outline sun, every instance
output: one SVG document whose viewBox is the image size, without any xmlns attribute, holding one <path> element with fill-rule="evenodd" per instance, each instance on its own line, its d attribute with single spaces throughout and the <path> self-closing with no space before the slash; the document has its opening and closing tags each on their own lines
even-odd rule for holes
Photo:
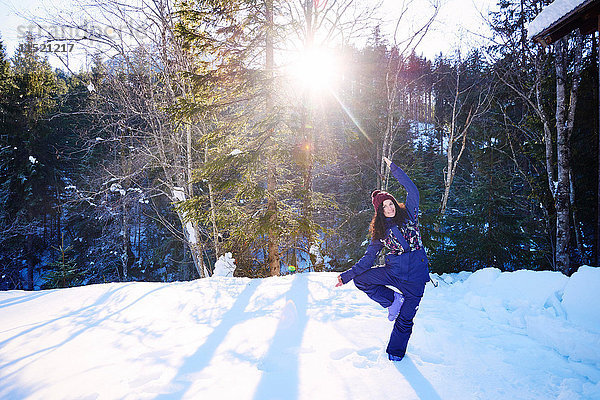
<svg viewBox="0 0 600 400">
<path fill-rule="evenodd" d="M 306 50 L 300 54 L 296 61 L 292 64 L 291 71 L 294 78 L 303 86 L 314 91 L 321 91 L 331 89 L 339 76 L 339 69 L 332 51 L 333 50 L 321 48 L 312 48 Z"/>
</svg>

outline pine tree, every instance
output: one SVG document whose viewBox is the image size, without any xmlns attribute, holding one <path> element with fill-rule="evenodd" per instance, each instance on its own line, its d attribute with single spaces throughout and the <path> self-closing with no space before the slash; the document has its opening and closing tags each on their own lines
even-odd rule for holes
<svg viewBox="0 0 600 400">
<path fill-rule="evenodd" d="M 49 270 L 44 274 L 43 278 L 45 282 L 41 287 L 43 289 L 62 288 L 71 287 L 81 283 L 83 276 L 82 272 L 72 257 L 72 247 L 70 246 L 65 247 L 63 234 L 60 246 L 55 249 L 60 253 L 58 259 L 47 265 L 45 269 Z"/>
<path fill-rule="evenodd" d="M 45 224 L 46 217 L 54 218 L 57 213 L 57 200 L 56 191 L 61 163 L 54 152 L 47 150 L 56 148 L 55 144 L 60 140 L 56 131 L 50 127 L 47 117 L 57 107 L 57 97 L 64 89 L 46 60 L 42 60 L 35 50 L 33 35 L 29 35 L 19 47 L 13 59 L 12 77 L 4 83 L 5 91 L 3 111 L 2 161 L 0 184 L 4 195 L 0 206 L 2 210 L 4 230 L 13 244 L 9 247 L 18 248 L 17 243 L 21 243 L 21 250 L 16 252 L 11 263 L 14 270 L 19 270 L 21 257 L 25 259 L 27 264 L 27 277 L 25 287 L 33 291 L 35 269 L 47 241 L 54 240 L 46 235 Z"/>
</svg>

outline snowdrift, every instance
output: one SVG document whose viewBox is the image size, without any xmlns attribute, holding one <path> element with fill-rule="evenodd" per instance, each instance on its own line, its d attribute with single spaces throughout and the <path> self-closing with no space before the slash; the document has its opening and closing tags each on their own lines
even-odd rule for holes
<svg viewBox="0 0 600 400">
<path fill-rule="evenodd" d="M 314 273 L 256 280 L 220 276 L 186 283 L 120 283 L 38 292 L 0 292 L 0 399 L 102 399 L 207 398 L 230 399 L 385 399 L 389 398 L 418 399 L 512 398 L 525 399 L 600 399 L 600 269 L 583 267 L 570 278 L 554 272 L 519 271 L 506 274 L 494 269 L 433 277 L 441 284 L 436 288 L 429 283 L 417 316 L 407 355 L 400 363 L 388 362 L 384 350 L 392 326 L 385 311 L 350 284 L 335 289 L 336 273 Z"/>
</svg>

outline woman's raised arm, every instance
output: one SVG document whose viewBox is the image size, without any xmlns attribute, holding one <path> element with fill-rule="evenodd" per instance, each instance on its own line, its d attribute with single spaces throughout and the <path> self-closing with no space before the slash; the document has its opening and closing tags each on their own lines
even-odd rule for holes
<svg viewBox="0 0 600 400">
<path fill-rule="evenodd" d="M 419 210 L 419 203 L 420 197 L 419 192 L 416 186 L 404 171 L 390 160 L 389 158 L 383 156 L 383 159 L 387 164 L 392 174 L 401 185 L 406 189 L 407 193 L 407 197 L 405 203 L 408 212 L 411 219 L 414 221 L 417 219 Z"/>
</svg>

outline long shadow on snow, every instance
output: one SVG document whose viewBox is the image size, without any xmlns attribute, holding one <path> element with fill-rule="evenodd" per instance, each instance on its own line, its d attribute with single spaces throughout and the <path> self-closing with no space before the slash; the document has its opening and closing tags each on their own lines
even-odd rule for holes
<svg viewBox="0 0 600 400">
<path fill-rule="evenodd" d="M 260 283 L 260 280 L 252 280 L 237 297 L 233 305 L 223 316 L 220 323 L 210 334 L 202 345 L 198 348 L 194 354 L 188 357 L 178 371 L 177 376 L 174 377 L 171 383 L 176 385 L 178 391 L 159 395 L 155 399 L 181 399 L 193 383 L 187 376 L 192 373 L 198 373 L 208 366 L 215 352 L 229 331 L 236 325 L 246 320 L 254 317 L 255 313 L 250 313 L 244 317 L 244 310 L 249 303 L 251 297 Z"/>
<path fill-rule="evenodd" d="M 94 303 L 77 310 L 72 311 L 59 317 L 47 320 L 42 322 L 30 324 L 32 326 L 0 342 L 0 347 L 4 346 L 15 339 L 39 329 L 51 324 L 65 319 L 82 315 L 87 315 L 90 311 L 95 309 L 105 303 L 111 296 L 133 284 L 134 283 L 126 283 L 110 289 L 101 295 Z M 17 327 L 10 329 L 12 330 L 17 329 L 22 327 Z M 58 290 L 64 290 L 63 288 Z"/>
<path fill-rule="evenodd" d="M 27 364 L 8 374 L 2 372 L 8 367 L 26 359 L 32 359 L 28 364 L 35 361 L 34 357 L 49 352 L 53 351 L 79 336 L 91 328 L 94 327 L 127 309 L 153 293 L 164 288 L 164 286 L 154 289 L 115 311 L 111 312 L 107 315 L 98 319 L 96 317 L 98 307 L 102 307 L 111 297 L 134 283 L 127 284 L 122 284 L 105 292 L 92 304 L 73 311 L 61 316 L 38 324 L 16 335 L 1 342 L 0 346 L 9 342 L 22 335 L 26 335 L 40 328 L 47 326 L 64 319 L 73 317 L 79 319 L 73 323 L 79 328 L 66 339 L 57 344 L 46 347 L 33 352 L 27 355 L 0 365 L 0 376 L 2 376 L 4 381 L 5 397 L 10 399 L 25 398 L 35 393 L 43 385 L 39 384 L 29 383 L 27 386 L 17 380 L 19 372 L 25 368 Z"/>
<path fill-rule="evenodd" d="M 421 373 L 416 367 L 412 361 L 408 356 L 405 356 L 401 362 L 394 362 L 395 366 L 411 385 L 415 391 L 419 399 L 436 400 L 441 400 L 439 395 L 431 384 Z"/>
<path fill-rule="evenodd" d="M 21 335 L 29 333 L 34 330 L 69 317 L 80 317 L 80 319 L 73 324 L 77 326 L 77 330 L 66 339 L 58 343 L 38 350 L 27 355 L 0 365 L 0 372 L 8 367 L 25 360 L 49 352 L 53 351 L 68 343 L 90 329 L 99 325 L 103 322 L 108 320 L 114 316 L 119 314 L 145 298 L 150 296 L 155 292 L 164 289 L 164 285 L 146 293 L 117 310 L 112 312 L 101 318 L 97 319 L 96 308 L 100 306 L 109 299 L 112 295 L 130 285 L 127 284 L 105 293 L 93 304 L 76 311 L 71 312 L 63 316 L 45 322 L 0 343 L 1 345 Z M 3 376 L 6 378 L 17 374 L 29 364 L 26 364 L 11 373 Z M 30 363 L 35 361 L 34 358 Z"/>
<path fill-rule="evenodd" d="M 52 293 L 51 289 L 43 292 L 30 292 L 27 294 L 17 297 L 5 299 L 0 301 L 0 309 L 19 304 L 34 300 Z"/>
<path fill-rule="evenodd" d="M 299 362 L 299 356 L 303 335 L 307 324 L 308 288 L 308 276 L 297 274 L 287 294 L 287 303 L 268 352 L 260 365 L 263 373 L 254 396 L 255 400 L 272 399 L 281 399 L 292 400 L 298 398 L 299 376 L 298 366 Z"/>
</svg>

